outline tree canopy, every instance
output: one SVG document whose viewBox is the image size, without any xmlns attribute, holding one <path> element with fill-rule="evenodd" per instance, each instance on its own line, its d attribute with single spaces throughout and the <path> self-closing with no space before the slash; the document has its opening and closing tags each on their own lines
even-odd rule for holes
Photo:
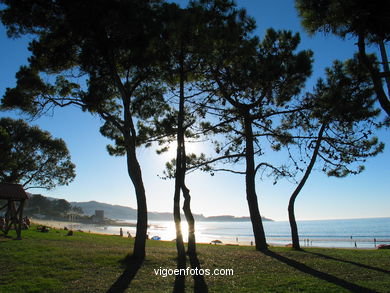
<svg viewBox="0 0 390 293">
<path fill-rule="evenodd" d="M 316 32 L 333 33 L 343 38 L 350 36 L 356 38 L 359 52 L 359 58 L 361 63 L 370 74 L 379 103 L 385 112 L 390 116 L 390 73 L 388 59 L 385 45 L 390 39 L 390 17 L 388 12 L 390 9 L 390 2 L 379 0 L 372 1 L 336 0 L 296 0 L 296 6 L 302 19 L 302 24 L 309 33 L 313 34 Z M 366 44 L 377 44 L 380 49 L 381 61 L 383 68 L 383 72 L 380 71 L 376 57 L 366 54 Z M 384 78 L 387 85 L 387 94 L 385 91 L 382 84 Z"/>
<path fill-rule="evenodd" d="M 316 31 L 329 32 L 345 37 L 350 34 L 357 36 L 362 32 L 369 37 L 371 41 L 376 41 L 380 39 L 385 40 L 389 40 L 390 36 L 390 17 L 388 12 L 390 9 L 390 5 L 389 1 L 376 0 L 368 1 L 340 0 L 296 0 L 296 6 L 301 17 L 303 26 L 311 33 L 315 33 Z"/>
<path fill-rule="evenodd" d="M 305 172 L 296 188 L 290 197 L 288 209 L 294 249 L 300 249 L 300 246 L 294 208 L 295 200 L 304 186 L 316 163 L 323 163 L 319 169 L 329 176 L 344 177 L 350 174 L 358 174 L 364 170 L 364 163 L 368 157 L 372 157 L 383 151 L 384 146 L 374 134 L 377 125 L 374 121 L 375 117 L 379 115 L 379 110 L 375 108 L 375 99 L 373 95 L 373 89 L 366 71 L 362 70 L 356 58 L 343 62 L 335 61 L 332 67 L 326 69 L 326 79 L 319 79 L 312 93 L 308 93 L 303 99 L 308 108 L 285 116 L 283 126 L 288 128 L 293 142 L 287 146 L 291 160 L 294 164 L 296 169 Z M 291 151 L 295 146 L 299 150 Z"/>
<path fill-rule="evenodd" d="M 1 12 L 1 18 L 7 29 L 9 36 L 14 37 L 29 34 L 34 37 L 29 46 L 31 53 L 28 66 L 21 67 L 17 75 L 17 87 L 7 89 L 2 101 L 4 108 L 18 108 L 33 115 L 39 115 L 51 108 L 75 105 L 95 115 L 99 115 L 105 122 L 102 133 L 115 140 L 117 146 L 109 147 L 110 154 L 125 154 L 128 174 L 134 186 L 137 202 L 138 212 L 136 240 L 134 244 L 134 255 L 140 259 L 144 258 L 147 227 L 147 217 L 146 194 L 141 169 L 136 152 L 136 147 L 143 143 L 138 137 L 136 119 L 145 119 L 161 108 L 162 92 L 159 81 L 155 79 L 159 54 L 158 41 L 161 25 L 160 10 L 155 9 L 161 1 L 143 1 L 129 0 L 111 1 L 107 0 L 91 1 L 8 1 L 0 1 L 8 6 Z"/>
<path fill-rule="evenodd" d="M 25 189 L 32 188 L 42 188 L 51 189 L 58 185 L 68 185 L 75 177 L 75 166 L 71 161 L 70 155 L 65 143 L 62 139 L 53 138 L 49 132 L 40 129 L 34 126 L 30 126 L 22 120 L 14 120 L 10 118 L 2 118 L 0 121 L 0 181 L 4 183 L 15 183 L 22 184 Z"/>
</svg>

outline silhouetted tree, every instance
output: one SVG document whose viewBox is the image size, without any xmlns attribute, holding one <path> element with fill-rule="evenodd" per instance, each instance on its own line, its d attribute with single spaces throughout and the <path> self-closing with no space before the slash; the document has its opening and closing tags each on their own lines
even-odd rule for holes
<svg viewBox="0 0 390 293">
<path fill-rule="evenodd" d="M 358 41 L 359 57 L 361 64 L 369 71 L 377 98 L 381 106 L 389 116 L 390 114 L 390 74 L 388 61 L 385 44 L 390 40 L 390 17 L 388 12 L 390 9 L 390 2 L 378 0 L 368 1 L 342 0 L 296 0 L 296 6 L 301 17 L 303 26 L 312 34 L 320 31 L 326 33 L 331 32 L 343 38 L 350 36 L 356 37 Z M 383 72 L 380 72 L 379 68 L 376 64 L 377 60 L 366 54 L 366 44 L 378 44 L 380 50 L 383 68 Z M 388 89 L 388 93 L 385 92 L 382 82 L 383 77 L 385 79 Z"/>
<path fill-rule="evenodd" d="M 56 139 L 52 137 L 50 133 L 35 126 L 30 126 L 22 120 L 16 120 L 9 118 L 0 118 L 0 182 L 5 183 L 13 183 L 22 184 L 25 189 L 34 188 L 40 188 L 51 189 L 58 185 L 68 185 L 75 177 L 75 166 L 71 161 L 70 155 L 65 143 L 62 139 Z"/>
<path fill-rule="evenodd" d="M 60 216 L 65 216 L 71 209 L 72 208 L 71 204 L 67 201 L 63 199 L 59 199 L 54 201 L 53 200 L 52 206 L 52 210 L 56 213 L 62 215 Z"/>
<path fill-rule="evenodd" d="M 51 206 L 51 201 L 47 198 L 39 194 L 34 194 L 36 195 L 30 196 L 30 197 L 26 204 L 26 213 L 29 214 L 39 213 L 40 214 L 46 214 L 50 212 Z"/>
<path fill-rule="evenodd" d="M 160 25 L 155 7 L 159 1 L 143 1 L 129 0 L 111 1 L 107 0 L 91 1 L 17 1 L 1 0 L 5 7 L 1 12 L 1 18 L 10 37 L 16 37 L 27 34 L 34 36 L 29 46 L 31 53 L 28 66 L 22 67 L 17 74 L 17 87 L 8 90 L 2 100 L 4 107 L 17 107 L 33 115 L 38 115 L 56 106 L 76 105 L 87 111 L 100 116 L 107 124 L 101 129 L 103 134 L 115 139 L 116 146 L 109 147 L 110 154 L 126 155 L 127 171 L 135 189 L 138 210 L 136 239 L 134 245 L 133 257 L 144 258 L 147 227 L 147 211 L 145 190 L 140 167 L 136 153 L 136 147 L 143 143 L 138 137 L 136 121 L 153 115 L 154 111 L 161 108 L 162 90 L 156 78 L 156 57 L 159 49 L 155 41 L 159 35 Z"/>
<path fill-rule="evenodd" d="M 374 106 L 373 90 L 367 72 L 361 69 L 356 59 L 343 62 L 336 61 L 332 68 L 326 68 L 326 80 L 319 79 L 313 93 L 305 95 L 304 104 L 312 106 L 304 110 L 293 113 L 284 118 L 285 124 L 292 132 L 291 134 L 299 151 L 293 153 L 292 157 L 297 154 L 307 154 L 299 161 L 309 161 L 302 178 L 289 199 L 288 211 L 294 249 L 300 249 L 298 230 L 295 218 L 294 203 L 312 171 L 316 161 L 323 161 L 322 171 L 326 172 L 329 176 L 344 177 L 350 174 L 357 174 L 364 170 L 364 166 L 358 164 L 365 161 L 369 157 L 374 156 L 383 150 L 384 146 L 377 138 L 372 136 L 372 130 L 375 126 L 374 118 L 380 113 Z M 296 168 L 304 170 L 295 159 L 294 161 Z M 289 144 L 289 148 L 295 144 Z"/>
<path fill-rule="evenodd" d="M 196 75 L 197 66 L 196 54 L 195 49 L 198 44 L 197 40 L 200 36 L 196 34 L 196 29 L 200 24 L 199 19 L 201 15 L 197 13 L 195 8 L 182 9 L 171 6 L 169 12 L 170 20 L 170 25 L 166 31 L 165 42 L 165 49 L 169 54 L 167 60 L 165 77 L 169 86 L 173 89 L 174 87 L 178 87 L 178 106 L 176 112 L 177 117 L 173 126 L 176 131 L 177 151 L 176 149 L 175 172 L 174 213 L 174 217 L 177 235 L 176 239 L 179 258 L 183 258 L 185 263 L 185 256 L 183 240 L 181 231 L 180 206 L 180 195 L 182 192 L 184 199 L 183 210 L 189 227 L 188 242 L 188 254 L 196 254 L 194 217 L 193 217 L 190 206 L 190 191 L 187 187 L 185 182 L 186 168 L 186 160 L 185 139 L 186 133 L 191 124 L 186 118 L 188 109 L 185 107 L 186 97 L 186 85 L 188 81 Z"/>
<path fill-rule="evenodd" d="M 288 171 L 283 166 L 277 167 L 270 162 L 256 162 L 257 158 L 261 157 L 266 149 L 270 147 L 279 150 L 281 144 L 287 144 L 289 140 L 288 135 L 280 136 L 275 129 L 282 114 L 297 111 L 289 107 L 289 103 L 300 91 L 306 79 L 311 73 L 311 51 L 295 52 L 300 40 L 299 35 L 286 31 L 276 31 L 269 28 L 262 42 L 255 38 L 247 38 L 248 30 L 241 31 L 236 37 L 231 33 L 226 43 L 221 42 L 213 48 L 213 54 L 208 57 L 208 90 L 214 93 L 218 98 L 213 110 L 219 116 L 220 122 L 217 128 L 213 127 L 215 132 L 226 134 L 226 138 L 217 144 L 216 152 L 220 157 L 215 159 L 199 161 L 203 168 L 212 170 L 211 163 L 221 159 L 233 163 L 237 163 L 241 160 L 245 160 L 246 171 L 234 171 L 232 172 L 245 175 L 246 193 L 255 241 L 257 250 L 267 250 L 266 240 L 258 204 L 255 180 L 256 175 L 259 170 L 269 169 L 272 176 L 279 177 L 289 176 Z M 266 147 L 267 140 L 271 141 L 271 145 Z M 216 170 L 228 171 L 224 168 Z M 277 137 L 280 141 L 276 142 Z"/>
<path fill-rule="evenodd" d="M 83 215 L 84 213 L 83 209 L 81 207 L 77 206 L 71 206 L 71 212 L 76 214 L 79 215 Z"/>
<path fill-rule="evenodd" d="M 72 208 L 71 204 L 67 201 L 63 199 L 50 199 L 46 197 L 39 194 L 32 194 L 27 202 L 26 207 L 26 214 L 31 215 L 38 213 L 46 216 L 61 217 L 65 217 Z"/>
</svg>

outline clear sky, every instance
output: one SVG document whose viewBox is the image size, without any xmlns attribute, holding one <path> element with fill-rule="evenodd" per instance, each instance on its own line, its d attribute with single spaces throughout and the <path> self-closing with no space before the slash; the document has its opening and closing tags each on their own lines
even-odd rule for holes
<svg viewBox="0 0 390 293">
<path fill-rule="evenodd" d="M 126 164 L 124 158 L 110 157 L 104 148 L 109 141 L 101 136 L 98 130 L 102 122 L 97 118 L 75 108 L 57 109 L 51 116 L 43 117 L 31 123 L 40 127 L 65 140 L 72 156 L 72 160 L 76 165 L 77 178 L 69 186 L 59 187 L 51 191 L 37 190 L 31 191 L 53 197 L 64 198 L 69 201 L 88 201 L 93 200 L 137 208 L 134 191 L 126 171 Z M 362 174 L 341 179 L 331 178 L 318 172 L 312 174 L 296 201 L 296 216 L 298 220 L 379 217 L 390 217 L 390 131 L 380 131 L 377 136 L 386 143 L 385 151 L 367 162 L 366 169 Z M 267 28 L 286 29 L 301 33 L 302 42 L 299 49 L 310 49 L 314 51 L 314 70 L 312 78 L 308 81 L 307 88 L 310 89 L 317 78 L 323 75 L 323 69 L 337 59 L 343 60 L 351 57 L 356 50 L 353 40 L 341 40 L 331 35 L 327 36 L 317 35 L 310 37 L 303 31 L 292 0 L 255 1 L 251 0 L 239 0 L 237 6 L 246 8 L 249 15 L 255 17 L 257 24 L 257 35 L 262 36 Z M 194 173 L 187 176 L 187 184 L 191 191 L 193 212 L 207 216 L 229 214 L 239 216 L 249 215 L 245 194 L 244 176 L 239 175 L 219 173 L 212 177 L 208 174 Z M 160 179 L 165 162 L 170 155 L 158 156 L 150 149 L 138 149 L 147 195 L 148 207 L 150 211 L 170 212 L 173 208 L 173 181 Z M 4 27 L 0 25 L 0 95 L 2 96 L 6 87 L 15 86 L 15 74 L 19 67 L 27 62 L 28 53 L 27 49 L 28 39 L 7 40 Z M 286 181 L 280 181 L 277 185 L 273 185 L 272 180 L 258 181 L 257 186 L 260 210 L 263 216 L 277 220 L 287 220 L 287 208 L 289 196 L 296 186 Z M 0 116 L 20 117 L 14 112 L 2 112 Z"/>
</svg>

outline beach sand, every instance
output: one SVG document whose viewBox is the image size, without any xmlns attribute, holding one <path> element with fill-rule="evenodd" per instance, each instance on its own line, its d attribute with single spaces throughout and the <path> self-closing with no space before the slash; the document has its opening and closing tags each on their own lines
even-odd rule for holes
<svg viewBox="0 0 390 293">
<path fill-rule="evenodd" d="M 32 222 L 37 224 L 46 226 L 57 229 L 62 229 L 67 228 L 75 231 L 79 230 L 85 232 L 110 235 L 119 235 L 121 226 L 108 226 L 93 224 L 86 224 L 77 222 L 59 221 L 33 218 Z M 373 239 L 356 239 L 336 238 L 328 239 L 324 238 L 318 239 L 311 239 L 307 242 L 305 238 L 301 237 L 300 242 L 302 247 L 348 248 L 351 249 L 376 249 Z M 216 236 L 216 238 L 210 239 L 202 237 L 197 237 L 197 243 L 209 243 L 214 240 L 221 240 L 223 245 L 229 245 L 250 246 L 254 244 L 254 241 L 241 238 Z M 151 225 L 151 227 L 148 231 L 150 238 L 154 236 L 161 236 L 161 241 L 172 241 L 174 237 L 172 233 L 165 235 L 163 230 L 153 229 L 157 225 Z M 267 242 L 272 246 L 291 246 L 291 238 L 279 238 L 267 237 Z M 127 238 L 129 232 L 131 236 L 134 236 L 136 231 L 135 227 L 123 227 L 123 236 Z M 384 243 L 390 243 L 390 239 L 377 239 L 377 245 Z M 182 234 L 186 237 L 185 233 Z"/>
</svg>

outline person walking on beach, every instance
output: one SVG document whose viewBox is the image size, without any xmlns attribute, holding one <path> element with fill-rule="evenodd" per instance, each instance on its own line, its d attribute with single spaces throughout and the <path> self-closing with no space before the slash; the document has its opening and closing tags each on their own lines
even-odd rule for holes
<svg viewBox="0 0 390 293">
<path fill-rule="evenodd" d="M 124 229 L 120 228 L 120 236 L 123 237 L 123 230 Z"/>
<path fill-rule="evenodd" d="M 355 248 L 357 248 L 357 244 L 355 240 L 354 244 Z"/>
<path fill-rule="evenodd" d="M 376 249 L 376 238 L 374 238 L 374 246 Z"/>
</svg>

